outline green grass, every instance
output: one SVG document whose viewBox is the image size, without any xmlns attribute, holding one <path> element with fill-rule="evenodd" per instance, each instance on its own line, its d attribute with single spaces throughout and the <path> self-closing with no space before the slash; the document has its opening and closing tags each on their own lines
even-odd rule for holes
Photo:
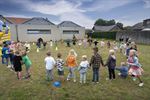
<svg viewBox="0 0 150 100">
<path fill-rule="evenodd" d="M 24 80 L 18 81 L 14 72 L 12 72 L 5 66 L 1 64 L 0 65 L 0 100 L 150 100 L 150 67 L 149 69 L 150 63 L 150 46 L 146 45 L 138 45 L 138 46 L 140 53 L 139 59 L 145 71 L 142 77 L 142 78 L 144 82 L 144 86 L 142 87 L 138 87 L 138 81 L 134 82 L 132 80 L 130 76 L 126 79 L 121 79 L 117 76 L 117 77 L 116 80 L 110 81 L 106 81 L 106 77 L 108 76 L 107 68 L 101 68 L 100 71 L 100 77 L 101 75 L 100 84 L 95 85 L 91 83 L 92 75 L 92 71 L 88 69 L 87 78 L 87 84 L 83 85 L 79 83 L 79 73 L 80 72 L 76 71 L 77 79 L 77 83 L 69 82 L 63 82 L 61 87 L 60 88 L 56 88 L 52 86 L 52 82 L 47 82 L 45 77 L 45 71 L 44 58 L 46 57 L 46 53 L 49 49 L 52 53 L 52 56 L 56 58 L 57 53 L 59 52 L 63 54 L 63 59 L 65 59 L 68 53 L 71 48 L 69 48 L 65 47 L 65 44 L 60 44 L 59 42 L 58 47 L 58 52 L 57 50 L 56 52 L 54 47 L 50 49 L 49 45 L 48 45 L 46 50 L 42 50 L 38 53 L 34 52 L 36 51 L 36 47 L 32 45 L 32 49 L 29 55 L 30 59 L 31 59 L 33 64 L 32 67 L 32 78 L 29 80 Z M 92 54 L 92 50 L 91 47 L 86 48 L 75 46 L 77 47 L 71 47 L 73 48 L 77 51 L 78 55 L 77 60 L 79 64 L 81 57 L 84 54 L 88 55 L 89 61 Z M 102 48 L 100 49 L 100 53 L 102 56 L 104 61 L 106 61 L 108 54 L 108 49 L 106 48 Z M 120 65 L 121 60 L 122 61 L 126 61 L 125 58 L 122 54 L 118 53 L 117 54 L 117 65 Z M 57 71 L 55 70 L 54 74 L 55 76 L 55 80 L 59 79 L 58 78 Z M 65 76 L 66 78 L 68 72 L 67 68 L 65 68 Z M 23 75 L 25 75 L 25 66 L 23 66 Z M 117 71 L 116 70 L 116 75 L 117 75 Z"/>
</svg>

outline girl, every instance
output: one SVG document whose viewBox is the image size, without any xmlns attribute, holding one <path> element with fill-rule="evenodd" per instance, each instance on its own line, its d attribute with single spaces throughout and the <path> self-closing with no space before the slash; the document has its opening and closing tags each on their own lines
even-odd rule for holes
<svg viewBox="0 0 150 100">
<path fill-rule="evenodd" d="M 23 63 L 25 64 L 26 70 L 26 74 L 25 79 L 27 79 L 31 77 L 30 70 L 31 65 L 32 65 L 31 61 L 27 55 L 26 51 L 24 51 L 22 57 Z"/>
<path fill-rule="evenodd" d="M 143 86 L 144 84 L 140 77 L 142 74 L 143 69 L 141 68 L 141 64 L 140 64 L 136 55 L 136 51 L 134 50 L 130 50 L 129 56 L 127 62 L 127 63 L 129 66 L 129 75 L 132 75 L 133 77 L 133 79 L 139 78 L 138 79 L 140 83 L 139 84 L 139 86 Z"/>
<path fill-rule="evenodd" d="M 77 55 L 75 51 L 72 49 L 69 51 L 69 54 L 66 60 L 66 65 L 68 66 L 69 72 L 67 79 L 68 80 L 70 80 L 70 78 L 74 78 L 74 82 L 76 82 L 76 80 L 75 71 L 74 73 L 76 66 L 77 68 L 77 64 L 76 59 Z"/>
<path fill-rule="evenodd" d="M 62 58 L 60 57 L 62 57 L 61 53 L 58 53 L 57 56 L 56 62 L 56 66 L 58 70 L 58 73 L 60 80 L 63 80 L 64 76 L 64 67 L 63 69 L 64 62 Z"/>
<path fill-rule="evenodd" d="M 78 68 L 80 75 L 80 83 L 86 83 L 86 75 L 87 69 L 89 66 L 89 62 L 87 61 L 87 57 L 88 56 L 84 55 L 82 56 L 82 60 L 79 67 Z"/>
<path fill-rule="evenodd" d="M 16 50 L 15 55 L 13 59 L 14 68 L 17 73 L 17 77 L 20 81 L 21 80 L 21 76 L 22 66 L 21 67 L 22 63 L 22 57 L 21 57 L 19 52 L 17 51 Z"/>
<path fill-rule="evenodd" d="M 106 66 L 108 66 L 109 77 L 110 81 L 111 79 L 115 79 L 115 72 L 116 62 L 115 51 L 114 50 L 110 50 L 109 52 L 109 56 L 107 61 L 105 65 Z"/>
</svg>

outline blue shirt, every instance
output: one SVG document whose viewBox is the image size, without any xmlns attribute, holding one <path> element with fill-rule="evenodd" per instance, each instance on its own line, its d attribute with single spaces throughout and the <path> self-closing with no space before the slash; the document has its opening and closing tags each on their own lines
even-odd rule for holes
<svg viewBox="0 0 150 100">
<path fill-rule="evenodd" d="M 3 57 L 9 57 L 9 48 L 7 47 L 3 47 L 2 50 Z"/>
</svg>

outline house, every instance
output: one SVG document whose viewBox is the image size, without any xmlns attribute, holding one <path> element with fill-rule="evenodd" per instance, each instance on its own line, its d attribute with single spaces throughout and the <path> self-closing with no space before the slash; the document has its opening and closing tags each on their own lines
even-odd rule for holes
<svg viewBox="0 0 150 100">
<path fill-rule="evenodd" d="M 120 37 L 129 38 L 133 41 L 137 43 L 148 44 L 150 44 L 150 19 L 147 19 L 143 20 L 143 22 L 140 22 L 132 26 L 130 30 L 126 30 L 120 31 L 116 34 L 116 40 L 119 40 Z"/>
<path fill-rule="evenodd" d="M 139 31 L 150 31 L 150 19 L 146 19 L 144 20 L 142 21 L 144 22 L 140 22 L 132 26 L 132 30 Z"/>
<path fill-rule="evenodd" d="M 117 25 L 104 26 L 100 26 L 94 25 L 93 29 L 95 33 L 96 32 L 104 32 L 117 31 L 121 30 L 119 26 Z"/>
<path fill-rule="evenodd" d="M 59 31 L 60 29 L 61 38 L 64 39 L 72 39 L 72 38 L 74 34 L 77 38 L 82 39 L 84 37 L 85 33 L 85 28 L 71 21 L 64 21 L 59 24 L 58 25 Z"/>
<path fill-rule="evenodd" d="M 33 41 L 37 41 L 38 38 L 42 38 L 46 41 L 54 40 L 67 39 L 72 39 L 74 33 L 77 37 L 83 38 L 85 33 L 85 28 L 80 26 L 75 23 L 71 21 L 65 21 L 61 23 L 58 25 L 56 25 L 50 21 L 46 18 L 39 17 L 29 18 L 25 18 L 7 17 L 3 17 L 1 14 L 0 16 L 0 20 L 6 21 L 4 22 L 9 25 L 11 33 L 11 40 L 16 41 L 23 41 L 23 42 L 27 41 L 31 42 Z"/>
</svg>

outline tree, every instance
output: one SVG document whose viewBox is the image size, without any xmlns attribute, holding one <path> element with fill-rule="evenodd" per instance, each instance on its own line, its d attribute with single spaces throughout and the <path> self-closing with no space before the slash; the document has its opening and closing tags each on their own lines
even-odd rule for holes
<svg viewBox="0 0 150 100">
<path fill-rule="evenodd" d="M 116 25 L 121 29 L 123 29 L 123 24 L 119 22 L 117 22 Z"/>
<path fill-rule="evenodd" d="M 106 20 L 99 18 L 101 19 L 96 20 L 95 24 L 93 25 L 102 26 L 106 26 L 115 25 L 116 23 L 114 19 L 110 20 Z"/>
</svg>

